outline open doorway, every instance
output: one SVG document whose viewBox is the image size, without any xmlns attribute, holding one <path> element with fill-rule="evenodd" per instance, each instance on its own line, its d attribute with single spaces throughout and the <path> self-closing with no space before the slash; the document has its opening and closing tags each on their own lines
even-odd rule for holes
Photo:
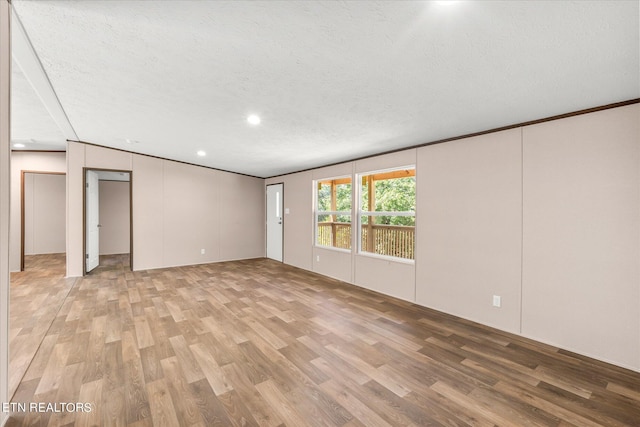
<svg viewBox="0 0 640 427">
<path fill-rule="evenodd" d="M 128 257 L 128 265 L 131 270 L 133 265 L 132 240 L 132 171 L 84 168 L 84 210 L 83 214 L 84 246 L 84 274 L 89 274 L 106 261 L 115 258 Z"/>
<path fill-rule="evenodd" d="M 21 245 L 20 272 L 28 268 L 34 268 L 39 263 L 45 263 L 55 260 L 64 264 L 64 257 L 66 253 L 66 175 L 61 172 L 51 172 L 23 170 L 21 174 Z"/>
<path fill-rule="evenodd" d="M 272 184 L 266 186 L 266 253 L 267 257 L 282 262 L 283 260 L 283 214 L 284 183 Z"/>
</svg>

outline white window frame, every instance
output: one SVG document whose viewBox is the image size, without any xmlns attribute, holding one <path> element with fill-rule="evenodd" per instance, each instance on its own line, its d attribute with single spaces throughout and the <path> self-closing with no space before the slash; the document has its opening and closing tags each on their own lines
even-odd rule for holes
<svg viewBox="0 0 640 427">
<path fill-rule="evenodd" d="M 414 242 L 414 259 L 378 254 L 374 252 L 370 252 L 362 249 L 362 230 L 363 226 L 362 221 L 362 216 L 369 216 L 373 217 L 380 216 L 401 216 L 414 217 L 414 222 L 416 217 L 416 211 L 368 211 L 362 210 L 362 178 L 367 176 L 403 170 L 414 170 L 414 178 L 417 176 L 416 165 L 408 165 L 390 168 L 361 172 L 356 174 L 353 182 L 357 183 L 355 191 L 355 197 L 357 201 L 356 214 L 357 231 L 356 232 L 356 246 L 358 255 L 375 258 L 379 258 L 391 261 L 410 264 L 415 264 L 415 239 Z M 416 187 L 416 206 L 417 204 L 417 185 Z M 354 223 L 352 218 L 352 224 Z"/>
<path fill-rule="evenodd" d="M 313 180 L 314 204 L 314 236 L 313 238 L 314 246 L 320 248 L 344 252 L 351 253 L 353 249 L 353 234 L 354 222 L 353 218 L 354 208 L 354 181 L 352 175 L 341 175 L 337 176 L 318 179 Z M 351 226 L 351 234 L 350 238 L 351 240 L 350 249 L 336 247 L 332 246 L 324 245 L 318 242 L 318 217 L 321 215 L 349 216 L 351 220 L 350 222 Z M 318 192 L 318 183 L 335 180 L 340 180 L 342 179 L 350 179 L 351 191 L 351 210 L 347 211 L 319 211 Z"/>
</svg>

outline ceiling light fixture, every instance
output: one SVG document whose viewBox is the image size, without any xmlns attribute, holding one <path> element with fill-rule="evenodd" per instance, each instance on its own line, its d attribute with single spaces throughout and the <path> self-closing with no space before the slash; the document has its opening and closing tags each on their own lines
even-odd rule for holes
<svg viewBox="0 0 640 427">
<path fill-rule="evenodd" d="M 21 143 L 17 143 L 12 146 L 15 148 L 24 148 L 25 146 L 26 145 Z"/>
<path fill-rule="evenodd" d="M 252 125 L 256 125 L 260 124 L 261 120 L 259 116 L 255 115 L 249 115 L 247 118 L 248 123 L 249 123 Z"/>
<path fill-rule="evenodd" d="M 206 152 L 202 150 L 199 150 L 197 153 L 198 156 L 202 157 L 206 156 Z"/>
</svg>

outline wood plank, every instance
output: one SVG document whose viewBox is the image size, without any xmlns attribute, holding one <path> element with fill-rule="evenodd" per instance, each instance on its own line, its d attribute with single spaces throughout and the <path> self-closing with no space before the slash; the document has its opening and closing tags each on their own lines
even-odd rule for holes
<svg viewBox="0 0 640 427">
<path fill-rule="evenodd" d="M 285 425 L 294 426 L 302 426 L 306 425 L 306 419 L 300 414 L 299 414 L 293 404 L 287 400 L 283 393 L 280 391 L 271 379 L 255 385 L 255 387 L 264 399 L 276 412 L 284 421 Z"/>
<path fill-rule="evenodd" d="M 233 389 L 233 386 L 229 382 L 226 377 L 223 370 L 221 369 L 206 350 L 201 344 L 196 344 L 189 347 L 192 353 L 209 383 L 217 396 L 225 393 Z"/>
<path fill-rule="evenodd" d="M 62 378 L 59 372 L 64 369 L 69 352 L 69 344 L 57 344 L 54 348 L 48 361 L 35 393 L 38 394 L 42 394 L 55 389 L 59 388 Z"/>
<path fill-rule="evenodd" d="M 192 394 L 178 358 L 176 356 L 161 360 L 161 364 L 171 396 L 171 400 L 175 405 L 176 414 L 180 425 L 195 425 L 204 421 L 201 416 L 195 399 Z"/>
<path fill-rule="evenodd" d="M 205 376 L 199 364 L 190 350 L 184 337 L 180 336 L 176 336 L 169 339 L 176 353 L 177 359 L 180 364 L 182 372 L 189 383 L 203 379 Z"/>
<path fill-rule="evenodd" d="M 97 426 L 102 425 L 102 380 L 99 380 L 83 383 L 80 389 L 79 398 L 79 402 L 89 404 L 91 408 L 90 412 L 85 411 L 76 413 L 75 425 L 82 426 Z"/>
<path fill-rule="evenodd" d="M 242 399 L 256 421 L 260 426 L 267 427 L 275 427 L 284 423 L 271 406 L 269 406 L 259 393 L 252 382 L 246 376 L 244 370 L 239 367 L 235 362 L 222 367 L 226 377 L 230 380 L 238 394 Z"/>
<path fill-rule="evenodd" d="M 321 388 L 358 419 L 364 425 L 372 427 L 391 427 L 391 425 L 383 419 L 363 402 L 353 396 L 348 389 L 334 381 L 333 379 L 322 384 Z"/>
<path fill-rule="evenodd" d="M 172 427 L 180 425 L 177 416 L 171 395 L 167 385 L 165 379 L 159 379 L 146 385 L 151 411 L 151 416 L 153 421 L 153 425 L 157 427 Z"/>
<path fill-rule="evenodd" d="M 148 322 L 146 318 L 142 316 L 134 317 L 135 331 L 139 349 L 147 348 L 155 344 Z"/>
</svg>

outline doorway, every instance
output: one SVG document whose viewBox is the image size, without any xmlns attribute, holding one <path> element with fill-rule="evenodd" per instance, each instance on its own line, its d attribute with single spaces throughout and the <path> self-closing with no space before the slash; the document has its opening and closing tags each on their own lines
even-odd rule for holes
<svg viewBox="0 0 640 427">
<path fill-rule="evenodd" d="M 101 257 L 129 255 L 129 270 L 133 265 L 133 249 L 132 238 L 133 234 L 132 221 L 132 171 L 120 170 L 92 169 L 84 168 L 83 202 L 83 233 L 84 275 L 88 274 L 101 264 Z"/>
<path fill-rule="evenodd" d="M 266 240 L 267 244 L 266 253 L 268 258 L 283 262 L 283 203 L 284 195 L 283 191 L 284 183 L 277 184 L 267 185 L 266 189 L 266 228 L 267 236 Z"/>
<path fill-rule="evenodd" d="M 34 171 L 23 170 L 21 174 L 21 223 L 20 238 L 21 242 L 20 265 L 20 272 L 25 270 L 25 256 L 56 254 L 63 257 L 66 252 L 66 174 L 62 172 Z"/>
</svg>

